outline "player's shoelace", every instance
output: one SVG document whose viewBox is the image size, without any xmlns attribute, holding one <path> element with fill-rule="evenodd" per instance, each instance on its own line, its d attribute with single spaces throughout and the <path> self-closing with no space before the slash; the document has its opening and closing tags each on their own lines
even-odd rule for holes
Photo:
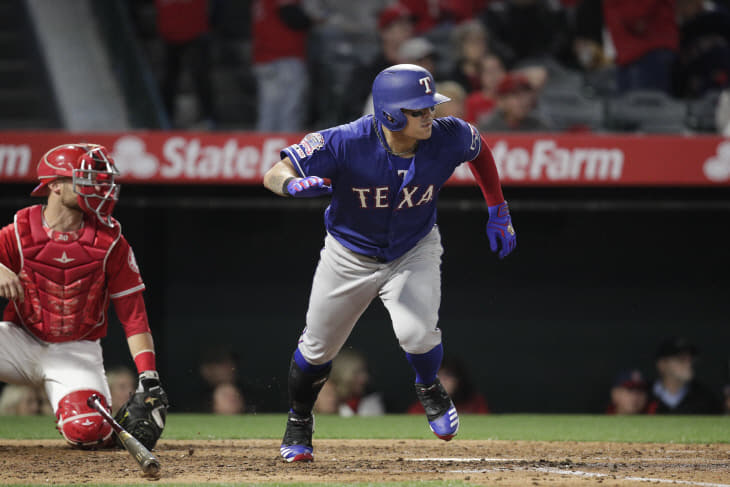
<svg viewBox="0 0 730 487">
<path fill-rule="evenodd" d="M 448 394 L 437 378 L 435 383 L 429 386 L 421 384 L 415 384 L 417 396 L 424 408 L 431 429 L 437 437 L 447 441 L 454 437 L 458 433 L 459 422 L 458 414 Z"/>
<path fill-rule="evenodd" d="M 313 415 L 306 417 L 301 417 L 290 411 L 288 417 L 286 431 L 280 449 L 281 456 L 288 462 L 303 461 L 313 461 L 312 435 L 314 428 L 314 419 Z"/>
</svg>

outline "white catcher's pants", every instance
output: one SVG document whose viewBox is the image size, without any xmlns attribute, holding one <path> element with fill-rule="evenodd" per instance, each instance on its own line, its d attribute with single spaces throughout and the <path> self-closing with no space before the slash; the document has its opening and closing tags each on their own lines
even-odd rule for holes
<svg viewBox="0 0 730 487">
<path fill-rule="evenodd" d="M 105 376 L 100 340 L 92 341 L 84 340 L 60 343 L 43 343 L 35 338 L 21 326 L 5 321 L 0 321 L 0 381 L 22 385 L 44 386 L 55 414 L 59 401 L 73 391 L 90 389 L 100 392 L 110 402 L 111 396 Z"/>
<path fill-rule="evenodd" d="M 425 353 L 441 343 L 441 331 L 437 326 L 441 294 L 441 280 L 440 267 L 443 250 L 439 230 L 435 225 L 431 232 L 418 242 L 415 247 L 399 258 L 389 263 L 380 263 L 371 258 L 350 251 L 330 235 L 326 235 L 325 242 L 314 277 L 306 319 L 306 326 L 299 340 L 299 350 L 309 363 L 316 365 L 325 363 L 334 358 L 349 336 L 359 318 L 376 296 L 380 298 L 390 314 L 394 331 L 402 349 L 411 354 Z"/>
</svg>

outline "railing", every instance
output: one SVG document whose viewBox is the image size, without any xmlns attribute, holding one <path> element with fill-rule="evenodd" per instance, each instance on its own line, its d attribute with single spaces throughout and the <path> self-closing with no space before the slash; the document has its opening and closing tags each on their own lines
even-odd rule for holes
<svg viewBox="0 0 730 487">
<path fill-rule="evenodd" d="M 169 129 L 171 125 L 163 104 L 154 76 L 136 36 L 127 10 L 122 0 L 92 0 L 91 5 L 99 26 L 99 30 L 109 53 L 115 75 L 120 85 L 130 116 L 130 121 L 134 128 Z"/>
</svg>

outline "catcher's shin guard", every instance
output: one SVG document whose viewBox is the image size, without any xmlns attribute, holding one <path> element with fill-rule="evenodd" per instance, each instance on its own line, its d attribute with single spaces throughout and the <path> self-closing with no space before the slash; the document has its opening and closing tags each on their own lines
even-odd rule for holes
<svg viewBox="0 0 730 487">
<path fill-rule="evenodd" d="M 324 384 L 327 380 L 331 371 L 331 361 L 320 365 L 308 364 L 297 348 L 291 360 L 288 378 L 289 405 L 291 410 L 295 412 L 298 416 L 306 417 L 310 415 L 317 397 Z"/>
<path fill-rule="evenodd" d="M 457 434 L 459 427 L 459 419 L 455 406 L 438 378 L 432 385 L 428 386 L 416 383 L 415 386 L 417 396 L 425 410 L 430 428 L 437 437 L 446 441 L 450 440 Z"/>
<path fill-rule="evenodd" d="M 112 428 L 99 413 L 89 406 L 86 401 L 93 394 L 99 396 L 103 406 L 109 411 L 109 406 L 107 400 L 102 393 L 92 390 L 80 390 L 66 395 L 59 401 L 58 408 L 56 412 L 57 428 L 67 442 L 73 446 L 81 448 L 97 448 L 112 445 Z"/>
</svg>

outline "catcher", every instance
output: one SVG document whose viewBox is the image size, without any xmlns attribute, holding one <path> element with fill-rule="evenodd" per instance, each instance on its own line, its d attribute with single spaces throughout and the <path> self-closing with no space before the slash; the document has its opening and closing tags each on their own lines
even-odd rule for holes
<svg viewBox="0 0 730 487">
<path fill-rule="evenodd" d="M 165 426 L 168 399 L 161 386 L 156 366 L 155 352 L 142 294 L 145 288 L 131 247 L 122 234 L 120 225 L 111 215 L 118 198 L 120 186 L 114 181 L 119 172 L 105 147 L 93 144 L 67 144 L 50 149 L 39 161 L 37 170 L 40 183 L 31 194 L 35 196 L 47 196 L 47 204 L 24 208 L 17 212 L 13 223 L 0 229 L 0 296 L 9 300 L 0 323 L 0 382 L 43 385 L 55 414 L 58 432 L 72 445 L 86 449 L 113 445 L 111 426 L 86 403 L 90 395 L 97 394 L 110 410 L 110 391 L 105 377 L 100 339 L 106 335 L 110 299 L 124 328 L 129 348 L 139 374 L 137 390 L 117 413 L 117 420 L 146 447 L 153 448 Z"/>
</svg>

